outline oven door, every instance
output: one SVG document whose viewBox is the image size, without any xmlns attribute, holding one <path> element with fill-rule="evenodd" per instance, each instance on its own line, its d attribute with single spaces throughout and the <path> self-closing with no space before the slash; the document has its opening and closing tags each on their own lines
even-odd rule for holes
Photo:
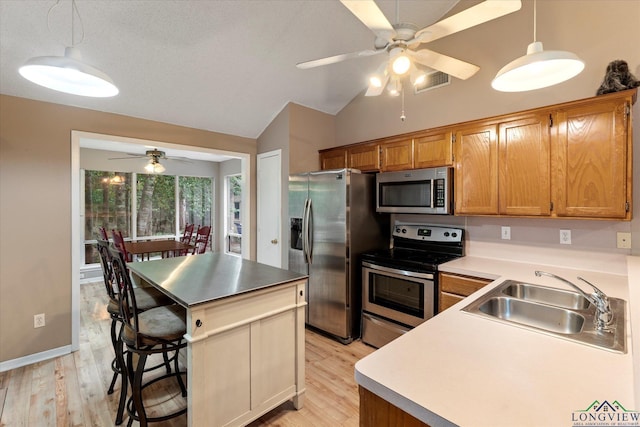
<svg viewBox="0 0 640 427">
<path fill-rule="evenodd" d="M 435 303 L 435 294 L 434 275 L 430 273 L 423 273 L 401 270 L 380 266 L 363 261 L 363 311 L 381 316 L 394 321 L 410 326 L 417 326 L 434 315 Z"/>
</svg>

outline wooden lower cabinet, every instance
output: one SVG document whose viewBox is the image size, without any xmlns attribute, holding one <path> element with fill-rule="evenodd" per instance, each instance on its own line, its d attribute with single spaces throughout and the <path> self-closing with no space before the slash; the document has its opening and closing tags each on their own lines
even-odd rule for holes
<svg viewBox="0 0 640 427">
<path fill-rule="evenodd" d="M 429 425 L 421 421 L 368 390 L 359 385 L 360 405 L 360 427 L 429 427 Z"/>
<path fill-rule="evenodd" d="M 492 282 L 492 280 L 488 279 L 470 276 L 460 275 L 449 273 L 439 273 L 439 284 L 440 290 L 439 295 L 438 312 L 441 312 L 462 300 L 483 287 Z"/>
</svg>

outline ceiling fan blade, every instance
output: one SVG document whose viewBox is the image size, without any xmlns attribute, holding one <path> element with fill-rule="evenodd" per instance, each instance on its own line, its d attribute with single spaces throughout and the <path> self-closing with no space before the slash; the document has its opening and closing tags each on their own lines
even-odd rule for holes
<svg viewBox="0 0 640 427">
<path fill-rule="evenodd" d="M 521 8 L 521 0 L 487 0 L 483 2 L 416 32 L 414 40 L 425 43 L 439 39 L 446 36 L 472 27 L 514 12 Z"/>
<path fill-rule="evenodd" d="M 445 55 L 426 49 L 422 49 L 416 52 L 408 51 L 409 55 L 413 57 L 418 63 L 450 75 L 462 80 L 465 80 L 474 75 L 479 69 L 479 67 L 473 64 L 465 62 L 449 56 Z"/>
<path fill-rule="evenodd" d="M 366 26 L 380 38 L 389 42 L 393 42 L 393 37 L 396 33 L 393 27 L 374 1 L 375 0 L 341 0 L 341 3 Z"/>
<path fill-rule="evenodd" d="M 319 59 L 303 62 L 296 64 L 297 67 L 301 69 L 306 69 L 335 63 L 350 59 L 351 59 L 376 55 L 385 52 L 385 49 L 381 49 L 377 50 L 365 50 L 357 52 L 347 53 Z"/>
<path fill-rule="evenodd" d="M 128 153 L 124 153 L 127 154 L 127 157 L 117 157 L 107 159 L 109 160 L 120 160 L 125 159 L 125 160 L 129 159 L 146 158 L 147 156 L 143 154 Z"/>
</svg>

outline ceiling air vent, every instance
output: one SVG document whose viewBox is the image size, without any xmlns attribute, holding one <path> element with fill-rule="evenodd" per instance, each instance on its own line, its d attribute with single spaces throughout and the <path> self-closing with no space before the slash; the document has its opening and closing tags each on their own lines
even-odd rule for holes
<svg viewBox="0 0 640 427">
<path fill-rule="evenodd" d="M 450 84 L 451 79 L 449 75 L 440 71 L 434 71 L 427 74 L 425 81 L 415 87 L 415 94 L 419 93 Z"/>
</svg>

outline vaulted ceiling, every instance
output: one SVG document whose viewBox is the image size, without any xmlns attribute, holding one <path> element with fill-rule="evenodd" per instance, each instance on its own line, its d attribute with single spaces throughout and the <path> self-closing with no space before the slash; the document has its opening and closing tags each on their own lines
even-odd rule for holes
<svg viewBox="0 0 640 427">
<path fill-rule="evenodd" d="M 120 89 L 120 94 L 112 98 L 93 99 L 59 93 L 33 84 L 22 78 L 17 70 L 28 59 L 35 56 L 62 56 L 66 45 L 71 45 L 71 0 L 62 0 L 49 12 L 55 0 L 0 0 L 0 92 L 9 95 L 115 113 L 256 139 L 289 101 L 331 114 L 336 114 L 366 88 L 366 76 L 375 70 L 380 61 L 379 57 L 361 58 L 314 69 L 302 70 L 295 67 L 296 63 L 332 55 L 373 48 L 374 34 L 336 0 L 119 0 L 76 0 L 85 36 L 78 46 L 85 61 L 108 74 Z M 397 10 L 401 22 L 411 22 L 422 28 L 437 21 L 456 4 L 458 0 L 376 0 L 391 23 L 396 22 Z M 80 39 L 80 24 L 76 18 L 75 27 L 76 39 Z"/>
</svg>

